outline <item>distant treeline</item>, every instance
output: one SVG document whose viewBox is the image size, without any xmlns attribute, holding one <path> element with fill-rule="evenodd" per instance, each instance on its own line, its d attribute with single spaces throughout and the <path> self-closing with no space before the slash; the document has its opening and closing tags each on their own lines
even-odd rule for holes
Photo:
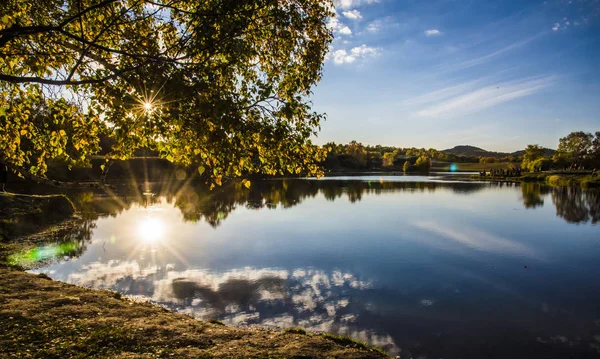
<svg viewBox="0 0 600 359">
<path fill-rule="evenodd" d="M 349 170 L 382 169 L 412 171 L 428 171 L 436 162 L 451 163 L 485 163 L 506 162 L 521 163 L 523 156 L 508 155 L 503 157 L 460 155 L 434 149 L 416 148 L 407 148 L 376 145 L 377 146 L 364 145 L 356 141 L 345 144 L 337 144 L 333 142 L 327 143 L 324 147 L 329 151 L 323 166 L 328 170 Z"/>
<path fill-rule="evenodd" d="M 589 170 L 600 168 L 600 131 L 594 134 L 578 131 L 560 139 L 558 147 L 556 151 L 537 145 L 529 145 L 523 150 L 501 156 L 495 152 L 490 152 L 471 146 L 458 146 L 450 150 L 442 150 L 419 148 L 406 148 L 380 145 L 372 146 L 355 141 L 345 144 L 328 143 L 324 146 L 329 152 L 323 164 L 326 170 L 334 171 L 339 170 L 392 170 L 415 171 L 427 171 L 432 167 L 442 167 L 451 163 L 478 163 L 482 164 L 499 163 L 506 163 L 506 167 L 520 168 L 530 172 L 536 172 L 548 170 Z M 451 153 L 461 148 L 471 151 L 475 150 L 485 155 L 464 155 Z"/>
</svg>

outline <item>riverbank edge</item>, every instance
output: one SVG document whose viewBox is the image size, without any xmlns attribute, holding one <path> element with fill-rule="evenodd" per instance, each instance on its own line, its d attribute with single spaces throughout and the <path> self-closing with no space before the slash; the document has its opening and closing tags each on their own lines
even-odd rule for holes
<svg viewBox="0 0 600 359">
<path fill-rule="evenodd" d="M 55 227 L 68 226 L 69 222 L 75 219 L 76 213 L 72 203 L 64 195 L 32 196 L 0 194 L 0 204 L 10 203 L 11 209 L 1 213 L 0 223 L 13 223 L 16 219 L 3 216 L 9 213 L 22 215 L 16 222 L 26 219 L 33 222 L 28 234 L 9 241 L 5 238 L 0 241 L 0 328 L 0 345 L 6 355 L 18 357 L 36 357 L 53 358 L 76 357 L 153 358 L 264 358 L 341 358 L 368 359 L 389 358 L 383 350 L 350 338 L 323 333 L 312 333 L 300 328 L 274 330 L 260 327 L 240 328 L 225 326 L 218 321 L 206 322 L 173 312 L 153 303 L 136 301 L 111 291 L 90 289 L 52 280 L 43 274 L 37 275 L 24 272 L 24 268 L 9 264 L 6 260 L 13 254 L 27 250 L 40 243 L 41 237 L 31 232 L 52 231 Z M 40 209 L 48 210 L 49 205 L 57 205 L 51 221 L 41 220 Z"/>
<path fill-rule="evenodd" d="M 478 175 L 473 175 L 469 177 L 474 180 L 485 181 L 507 182 L 518 183 L 538 183 L 558 187 L 569 187 L 592 188 L 600 188 L 600 175 L 593 176 L 588 174 L 584 175 L 576 174 L 536 173 L 528 173 L 518 177 L 504 177 L 490 176 L 482 177 Z"/>
</svg>

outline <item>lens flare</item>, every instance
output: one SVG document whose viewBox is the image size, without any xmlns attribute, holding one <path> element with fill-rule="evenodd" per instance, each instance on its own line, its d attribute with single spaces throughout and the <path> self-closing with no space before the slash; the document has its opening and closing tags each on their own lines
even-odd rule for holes
<svg viewBox="0 0 600 359">
<path fill-rule="evenodd" d="M 162 239 L 165 233 L 165 225 L 160 219 L 152 217 L 147 217 L 140 222 L 138 226 L 138 234 L 142 240 L 150 242 L 154 242 Z"/>
<path fill-rule="evenodd" d="M 452 172 L 456 172 L 458 170 L 458 166 L 457 165 L 453 163 L 453 164 L 450 165 L 450 171 Z"/>
</svg>

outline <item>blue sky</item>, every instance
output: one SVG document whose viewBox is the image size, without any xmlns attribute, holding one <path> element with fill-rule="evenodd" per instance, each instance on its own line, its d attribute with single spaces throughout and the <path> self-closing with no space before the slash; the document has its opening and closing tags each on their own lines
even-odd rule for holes
<svg viewBox="0 0 600 359">
<path fill-rule="evenodd" d="M 321 144 L 331 141 L 346 143 L 352 140 L 373 144 L 444 149 L 461 144 L 469 144 L 496 151 L 515 151 L 533 142 L 556 149 L 559 138 L 575 130 L 600 131 L 600 0 L 545 0 L 537 1 L 515 0 L 420 0 L 335 0 L 337 16 L 328 23 L 336 36 L 325 64 L 323 80 L 315 87 L 312 99 L 315 111 L 328 113 L 316 143 Z"/>
</svg>

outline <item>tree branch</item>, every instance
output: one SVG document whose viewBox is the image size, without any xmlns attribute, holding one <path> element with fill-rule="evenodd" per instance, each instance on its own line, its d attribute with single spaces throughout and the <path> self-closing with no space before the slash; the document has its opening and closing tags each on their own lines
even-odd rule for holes
<svg viewBox="0 0 600 359">
<path fill-rule="evenodd" d="M 119 77 L 119 74 L 114 74 L 105 77 L 94 79 L 70 80 L 71 79 L 61 80 L 56 80 L 39 77 L 15 76 L 0 74 L 0 81 L 5 81 L 16 84 L 25 83 L 35 83 L 51 85 L 57 85 L 61 86 L 68 85 L 79 85 L 100 83 L 112 79 Z"/>
</svg>

